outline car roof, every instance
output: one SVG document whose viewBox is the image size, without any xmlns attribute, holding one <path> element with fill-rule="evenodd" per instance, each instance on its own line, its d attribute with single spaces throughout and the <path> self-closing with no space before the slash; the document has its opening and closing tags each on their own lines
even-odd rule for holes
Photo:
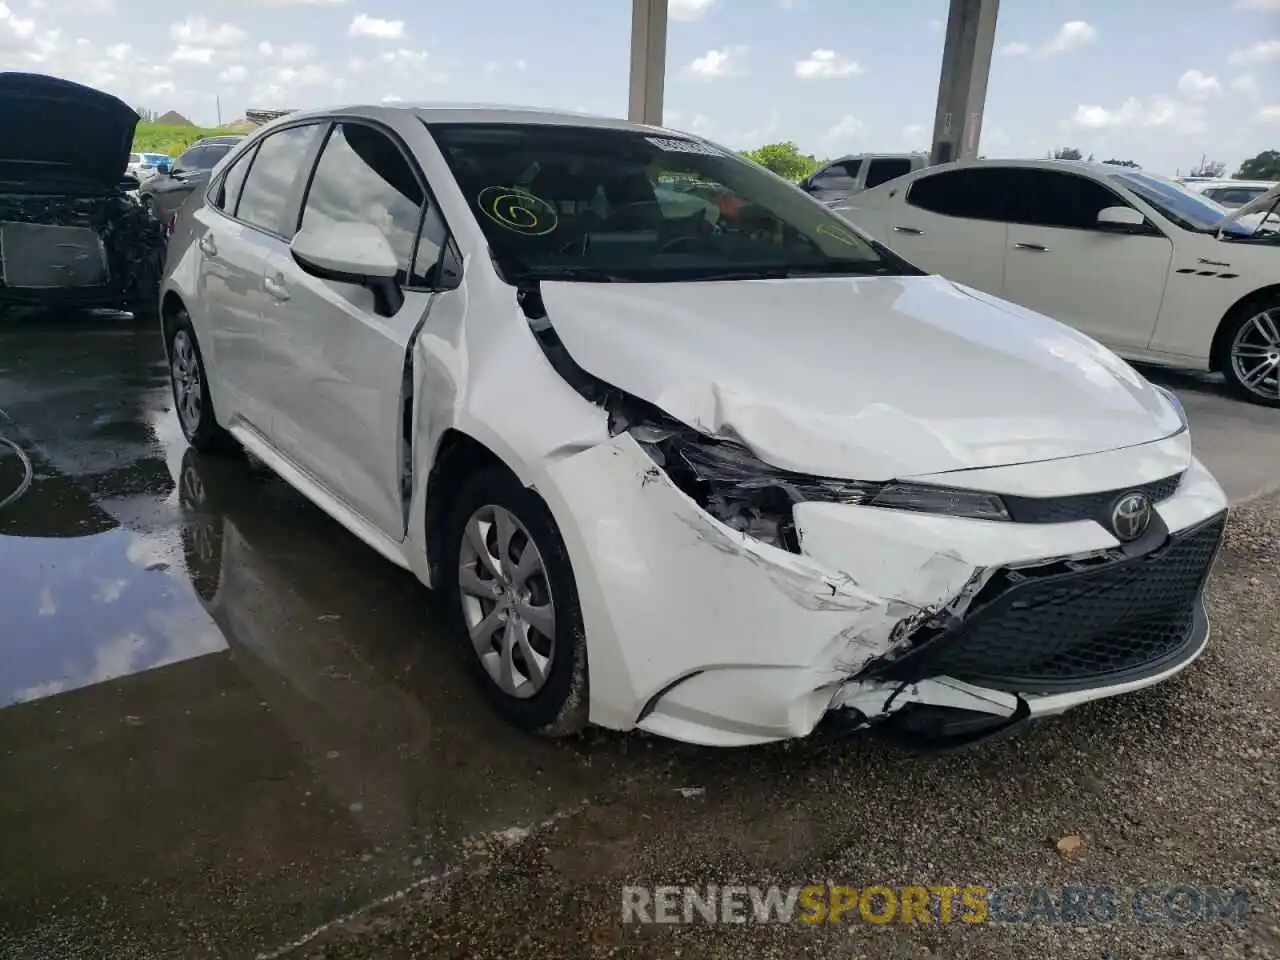
<svg viewBox="0 0 1280 960">
<path fill-rule="evenodd" d="M 477 123 L 581 126 L 648 133 L 677 134 L 685 136 L 697 136 L 669 128 L 635 123 L 624 119 L 586 113 L 513 105 L 443 102 L 394 102 L 378 104 L 355 103 L 312 110 L 296 111 L 271 121 L 267 126 L 285 125 L 302 120 L 352 113 L 365 116 L 388 116 L 406 112 L 415 114 L 427 123 Z"/>
<path fill-rule="evenodd" d="M 1194 181 L 1197 187 L 1234 187 L 1270 189 L 1274 186 L 1274 181 L 1223 179 L 1207 179 Z"/>
</svg>

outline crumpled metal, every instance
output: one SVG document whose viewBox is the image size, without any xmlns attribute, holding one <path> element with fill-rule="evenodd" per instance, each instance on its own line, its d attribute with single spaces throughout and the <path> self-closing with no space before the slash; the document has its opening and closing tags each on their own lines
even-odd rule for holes
<svg viewBox="0 0 1280 960">
<path fill-rule="evenodd" d="M 109 275 L 109 287 L 124 309 L 154 309 L 164 264 L 167 241 L 164 225 L 137 198 L 125 193 L 94 197 L 77 197 L 46 194 L 0 194 L 0 222 L 6 221 L 92 228 L 102 238 L 106 252 Z M 0 281 L 0 297 L 4 286 Z"/>
</svg>

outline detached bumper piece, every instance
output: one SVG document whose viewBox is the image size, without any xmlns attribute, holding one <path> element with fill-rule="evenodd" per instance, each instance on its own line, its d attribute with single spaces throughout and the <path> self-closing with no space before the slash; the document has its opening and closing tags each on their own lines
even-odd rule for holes
<svg viewBox="0 0 1280 960">
<path fill-rule="evenodd" d="M 916 633 L 913 645 L 897 659 L 873 664 L 863 678 L 912 682 L 942 675 L 990 689 L 1022 694 L 1066 693 L 1136 680 L 1174 665 L 1198 650 L 1208 629 L 1202 606 L 1202 591 L 1225 532 L 1226 512 L 1168 538 L 1161 546 L 1133 557 L 1118 550 L 1094 556 L 997 571 L 960 621 L 928 623 Z"/>
</svg>

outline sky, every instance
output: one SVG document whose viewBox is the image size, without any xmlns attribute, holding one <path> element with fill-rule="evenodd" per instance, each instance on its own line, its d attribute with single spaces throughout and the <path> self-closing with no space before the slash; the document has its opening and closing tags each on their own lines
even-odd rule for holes
<svg viewBox="0 0 1280 960">
<path fill-rule="evenodd" d="M 179 111 L 200 125 L 235 120 L 248 108 L 296 108 L 384 100 L 489 102 L 550 107 L 620 116 L 627 110 L 631 4 L 624 0 L 217 0 L 0 0 L 0 67 L 68 77 L 110 91 L 138 107 Z M 1186 172 L 1205 156 L 1235 168 L 1263 149 L 1280 149 L 1280 0 L 1004 0 L 1001 6 L 980 150 L 986 156 L 1027 157 L 1068 145 L 1101 159 L 1128 159 L 1166 173 Z M 814 155 L 928 149 L 936 96 L 948 0 L 671 0 L 664 123 L 740 149 L 788 139 Z"/>
</svg>

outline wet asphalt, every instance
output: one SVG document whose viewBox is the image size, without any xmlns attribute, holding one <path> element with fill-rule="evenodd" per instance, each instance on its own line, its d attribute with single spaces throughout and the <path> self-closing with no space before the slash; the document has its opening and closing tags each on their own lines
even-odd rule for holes
<svg viewBox="0 0 1280 960">
<path fill-rule="evenodd" d="M 1236 499 L 1254 501 L 1236 514 L 1211 592 L 1216 640 L 1189 674 L 1152 691 L 1087 708 L 971 753 L 922 760 L 872 738 L 717 752 L 598 731 L 567 745 L 526 738 L 497 721 L 470 686 L 459 645 L 437 628 L 432 596 L 283 485 L 241 460 L 203 459 L 186 450 L 173 413 L 158 333 L 107 314 L 83 319 L 0 318 L 0 433 L 19 441 L 37 465 L 31 492 L 0 514 L 0 958 L 411 957 L 1062 956 L 1066 957 L 1279 956 L 1280 800 L 1275 746 L 1280 725 L 1276 488 L 1280 486 L 1280 412 L 1235 404 L 1207 377 L 1161 374 L 1190 411 L 1197 450 Z M 1247 888 L 1254 909 L 1243 923 L 1016 924 L 993 928 L 852 925 L 815 931 L 793 926 L 650 929 L 617 925 L 621 883 L 825 883 L 1212 884 Z M 0 498 L 18 478 L 15 461 L 0 450 Z M 1079 835 L 1081 849 L 1065 856 L 1054 842 Z"/>
</svg>

